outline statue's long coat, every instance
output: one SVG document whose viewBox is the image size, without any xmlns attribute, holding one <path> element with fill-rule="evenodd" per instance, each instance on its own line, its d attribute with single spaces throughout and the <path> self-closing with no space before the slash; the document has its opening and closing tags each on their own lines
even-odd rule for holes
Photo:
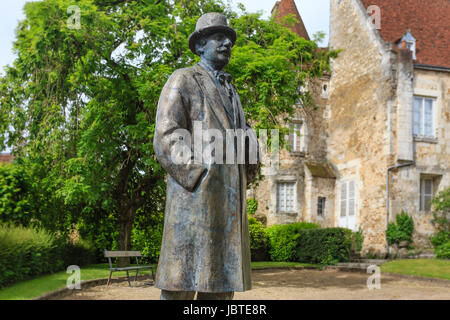
<svg viewBox="0 0 450 320">
<path fill-rule="evenodd" d="M 154 148 L 159 161 L 168 174 L 166 207 L 163 239 L 155 286 L 161 289 L 176 291 L 219 292 L 244 291 L 251 289 L 250 251 L 248 221 L 246 210 L 246 188 L 248 179 L 253 179 L 260 165 L 224 164 L 197 164 L 192 161 L 187 164 L 175 164 L 171 157 L 174 146 L 173 137 L 175 129 L 185 129 L 193 133 L 193 121 L 201 121 L 204 129 L 217 129 L 222 131 L 225 138 L 225 130 L 234 128 L 227 116 L 225 105 L 231 101 L 220 93 L 215 78 L 200 65 L 194 67 L 177 70 L 170 78 L 162 91 L 158 107 L 154 140 Z M 256 143 L 256 136 L 246 122 L 239 99 L 235 92 L 235 104 L 240 113 L 240 127 L 251 130 L 251 137 Z M 209 141 L 203 141 L 203 147 L 207 145 Z"/>
</svg>

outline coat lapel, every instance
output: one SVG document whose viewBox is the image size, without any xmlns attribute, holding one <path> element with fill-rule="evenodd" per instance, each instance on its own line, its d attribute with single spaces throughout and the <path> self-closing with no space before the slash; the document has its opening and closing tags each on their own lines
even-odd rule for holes
<svg viewBox="0 0 450 320">
<path fill-rule="evenodd" d="M 222 98 L 222 95 L 219 91 L 214 81 L 207 71 L 197 64 L 195 67 L 194 78 L 196 82 L 202 91 L 207 100 L 207 103 L 212 112 L 225 130 L 232 128 L 229 118 L 227 115 L 227 109 L 224 105 L 224 102 Z"/>
</svg>

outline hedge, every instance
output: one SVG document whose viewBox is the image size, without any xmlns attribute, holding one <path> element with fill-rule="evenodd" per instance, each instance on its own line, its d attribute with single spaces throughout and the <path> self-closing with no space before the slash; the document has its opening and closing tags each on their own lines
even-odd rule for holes
<svg viewBox="0 0 450 320">
<path fill-rule="evenodd" d="M 63 270 L 70 265 L 76 265 L 80 266 L 96 262 L 95 259 L 95 251 L 86 244 L 82 242 L 75 244 L 61 240 L 44 230 L 12 226 L 0 225 L 0 288 L 33 277 Z"/>
<path fill-rule="evenodd" d="M 299 236 L 301 231 L 307 229 L 313 229 L 320 228 L 320 226 L 316 224 L 312 223 L 299 222 L 299 223 L 288 224 L 284 225 L 275 225 L 270 227 L 266 230 L 269 242 L 269 253 L 271 261 L 284 262 L 292 262 L 296 261 L 296 256 L 297 240 Z"/>
<path fill-rule="evenodd" d="M 254 261 L 267 261 L 269 257 L 268 254 L 268 240 L 265 227 L 262 223 L 258 221 L 253 217 L 249 216 L 249 232 L 250 238 L 251 260 Z"/>
<path fill-rule="evenodd" d="M 296 240 L 296 259 L 298 262 L 331 265 L 340 262 L 347 262 L 350 258 L 352 242 L 352 231 L 347 229 L 339 228 L 325 228 L 323 229 L 302 230 Z"/>
</svg>

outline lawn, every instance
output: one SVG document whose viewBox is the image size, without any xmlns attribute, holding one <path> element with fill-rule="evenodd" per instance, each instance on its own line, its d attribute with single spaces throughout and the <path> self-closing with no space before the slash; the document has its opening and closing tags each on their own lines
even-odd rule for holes
<svg viewBox="0 0 450 320">
<path fill-rule="evenodd" d="M 66 286 L 66 281 L 70 275 L 63 271 L 61 272 L 36 278 L 31 280 L 21 282 L 6 288 L 0 290 L 0 300 L 25 300 L 34 298 L 49 292 L 57 290 Z M 88 280 L 106 278 L 109 276 L 109 268 L 108 264 L 98 264 L 81 268 L 81 280 Z M 252 269 L 278 268 L 281 267 L 293 267 L 306 266 L 319 267 L 321 266 L 290 262 L 252 262 Z M 126 272 L 114 272 L 113 278 L 126 275 Z M 140 274 L 147 274 L 152 272 L 145 270 L 140 272 Z"/>
<path fill-rule="evenodd" d="M 0 300 L 26 300 L 34 298 L 49 292 L 51 292 L 65 287 L 67 279 L 71 275 L 64 271 L 53 274 L 39 277 L 34 279 L 21 282 L 0 290 Z M 81 280 L 85 281 L 87 280 L 107 278 L 109 277 L 109 264 L 98 264 L 89 266 L 81 267 Z M 113 278 L 126 276 L 126 272 L 113 272 Z M 139 271 L 139 274 L 147 274 L 151 273 L 151 269 Z M 130 272 L 130 276 L 134 274 L 134 272 Z"/>
<path fill-rule="evenodd" d="M 438 278 L 450 280 L 450 260 L 430 259 L 407 259 L 405 260 L 395 260 L 382 265 L 381 267 L 381 271 L 391 273 L 400 274 L 417 276 L 434 278 Z"/>
</svg>

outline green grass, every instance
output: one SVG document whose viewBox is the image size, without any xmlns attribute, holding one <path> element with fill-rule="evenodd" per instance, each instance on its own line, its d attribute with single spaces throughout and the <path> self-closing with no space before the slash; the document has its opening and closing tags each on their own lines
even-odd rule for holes
<svg viewBox="0 0 450 320">
<path fill-rule="evenodd" d="M 381 266 L 381 271 L 391 273 L 417 276 L 434 278 L 438 278 L 450 280 L 450 260 L 430 259 L 408 259 L 404 260 L 395 260 L 382 265 Z"/>
<path fill-rule="evenodd" d="M 0 300 L 28 300 L 39 296 L 65 287 L 67 279 L 70 275 L 64 271 L 53 274 L 44 276 L 18 283 L 6 288 L 0 289 Z M 89 266 L 81 267 L 81 280 L 87 280 L 107 278 L 109 277 L 109 268 L 108 264 L 98 264 Z M 114 272 L 112 277 L 114 278 L 126 276 L 126 272 Z M 150 270 L 140 270 L 138 274 L 148 274 L 152 271 Z M 132 271 L 130 275 L 135 274 Z"/>
</svg>

